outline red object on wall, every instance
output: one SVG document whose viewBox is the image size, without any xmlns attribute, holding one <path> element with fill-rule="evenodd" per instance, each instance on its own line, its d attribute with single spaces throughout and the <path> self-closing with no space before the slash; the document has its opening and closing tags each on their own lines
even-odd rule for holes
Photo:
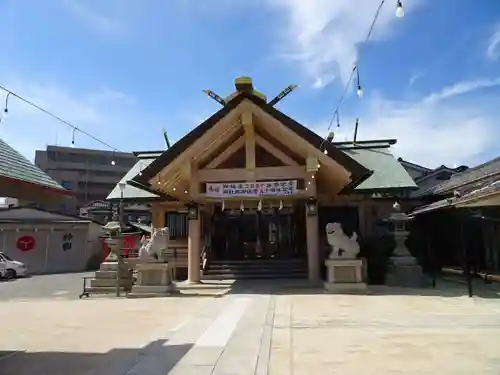
<svg viewBox="0 0 500 375">
<path fill-rule="evenodd" d="M 27 235 L 24 236 L 22 236 L 17 239 L 16 244 L 17 249 L 18 249 L 22 251 L 29 251 L 35 248 L 36 242 L 34 237 Z"/>
<path fill-rule="evenodd" d="M 133 234 L 129 235 L 124 235 L 123 240 L 123 254 L 126 258 L 129 255 L 135 254 L 136 253 L 138 249 L 138 245 L 141 238 L 141 235 Z M 102 243 L 104 256 L 104 260 L 109 254 L 109 250 L 108 246 L 105 241 L 105 237 L 101 237 Z M 129 254 L 130 251 L 133 254 Z"/>
</svg>

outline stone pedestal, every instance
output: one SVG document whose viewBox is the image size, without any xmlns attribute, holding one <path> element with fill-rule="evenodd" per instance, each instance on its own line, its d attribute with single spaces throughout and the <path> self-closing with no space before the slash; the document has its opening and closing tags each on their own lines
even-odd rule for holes
<svg viewBox="0 0 500 375">
<path fill-rule="evenodd" d="M 131 298 L 146 297 L 155 297 L 168 295 L 173 291 L 174 287 L 172 280 L 170 267 L 168 263 L 139 263 L 137 266 L 137 283 L 132 287 L 132 291 L 126 296 Z"/>
<path fill-rule="evenodd" d="M 116 293 L 116 285 L 118 281 L 122 292 L 127 292 L 131 290 L 133 282 L 133 274 L 129 265 L 125 262 L 111 262 L 105 261 L 100 265 L 100 269 L 96 271 L 94 277 L 90 281 L 88 292 L 92 293 L 103 294 Z M 120 281 L 117 280 L 117 275 L 118 267 L 120 267 Z"/>
<path fill-rule="evenodd" d="M 329 259 L 324 262 L 327 268 L 327 280 L 324 284 L 325 289 L 330 292 L 342 293 L 363 292 L 367 290 L 367 286 L 363 279 L 363 264 L 362 260 L 356 259 Z"/>
<path fill-rule="evenodd" d="M 405 242 L 409 234 L 409 231 L 396 231 L 394 234 L 396 245 L 392 255 L 389 259 L 389 264 L 386 279 L 386 285 L 401 287 L 422 287 L 427 286 L 427 279 L 423 273 L 421 266 L 418 263 L 417 259 L 411 255 L 405 244 Z"/>
</svg>

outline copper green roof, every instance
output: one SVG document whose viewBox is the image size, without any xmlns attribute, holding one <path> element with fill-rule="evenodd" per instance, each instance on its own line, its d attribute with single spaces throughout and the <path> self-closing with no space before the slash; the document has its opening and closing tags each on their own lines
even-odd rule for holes
<svg viewBox="0 0 500 375">
<path fill-rule="evenodd" d="M 123 199 L 155 199 L 159 196 L 149 192 L 127 184 L 127 181 L 131 180 L 138 175 L 156 159 L 162 152 L 157 153 L 147 153 L 143 154 L 139 153 L 135 153 L 139 160 L 136 163 L 126 174 L 120 181 L 119 183 L 125 183 L 126 185 L 123 194 Z M 121 199 L 121 191 L 118 183 L 111 192 L 106 199 L 108 200 L 117 199 Z"/>
<path fill-rule="evenodd" d="M 66 190 L 49 176 L 23 156 L 17 151 L 0 138 L 0 177 L 16 180 L 48 188 L 59 190 L 66 193 Z"/>
<path fill-rule="evenodd" d="M 345 142 L 333 143 L 334 145 L 366 168 L 373 171 L 372 175 L 354 189 L 356 191 L 414 189 L 418 187 L 406 170 L 389 150 L 390 145 L 396 142 L 393 140 L 379 140 L 377 141 L 366 141 L 360 142 L 355 145 L 349 142 Z"/>
</svg>

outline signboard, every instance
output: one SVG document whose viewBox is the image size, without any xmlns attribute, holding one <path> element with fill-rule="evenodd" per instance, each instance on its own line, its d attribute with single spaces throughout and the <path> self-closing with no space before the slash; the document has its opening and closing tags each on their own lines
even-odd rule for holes
<svg viewBox="0 0 500 375">
<path fill-rule="evenodd" d="M 297 180 L 288 180 L 284 181 L 247 182 L 229 183 L 206 183 L 206 196 L 214 198 L 225 198 L 240 197 L 244 198 L 259 197 L 277 197 L 293 195 L 297 193 Z"/>
<path fill-rule="evenodd" d="M 33 249 L 34 249 L 36 242 L 34 237 L 27 235 L 23 236 L 22 236 L 17 239 L 16 244 L 17 249 L 21 250 L 22 251 L 29 251 Z"/>
<path fill-rule="evenodd" d="M 71 250 L 72 246 L 72 242 L 73 236 L 71 233 L 67 233 L 63 235 L 62 242 L 62 250 L 65 252 Z"/>
</svg>

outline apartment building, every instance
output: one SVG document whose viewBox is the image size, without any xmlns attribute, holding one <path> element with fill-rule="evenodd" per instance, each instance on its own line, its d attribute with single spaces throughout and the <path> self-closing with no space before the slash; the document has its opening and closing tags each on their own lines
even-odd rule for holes
<svg viewBox="0 0 500 375">
<path fill-rule="evenodd" d="M 49 208 L 69 213 L 76 214 L 78 207 L 86 205 L 91 202 L 105 199 L 119 181 L 132 167 L 136 162 L 137 158 L 131 153 L 127 153 L 90 149 L 63 147 L 50 145 L 44 150 L 37 150 L 35 154 L 35 164 L 46 173 L 65 188 L 73 192 L 74 198 L 69 199 L 55 207 Z"/>
</svg>

